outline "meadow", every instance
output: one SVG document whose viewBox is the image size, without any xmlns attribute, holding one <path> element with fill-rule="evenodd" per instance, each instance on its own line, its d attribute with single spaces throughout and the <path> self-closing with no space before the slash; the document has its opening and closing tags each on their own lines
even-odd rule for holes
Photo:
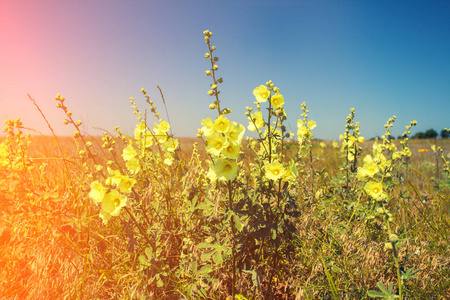
<svg viewBox="0 0 450 300">
<path fill-rule="evenodd" d="M 209 93 L 212 100 L 210 107 L 217 117 L 200 120 L 197 138 L 178 139 L 170 133 L 170 124 L 164 120 L 145 89 L 141 90 L 147 106 L 140 109 L 130 97 L 131 111 L 137 119 L 134 134 L 126 135 L 117 127 L 101 136 L 92 137 L 82 132 L 81 123 L 69 109 L 70 101 L 58 94 L 54 99 L 65 124 L 73 127 L 73 137 L 39 136 L 18 119 L 5 121 L 5 137 L 0 140 L 0 280 L 0 296 L 4 299 L 385 299 L 450 299 L 450 139 L 409 140 L 415 121 L 408 123 L 401 139 L 389 139 L 396 117 L 391 117 L 385 124 L 386 133 L 378 139 L 366 140 L 360 130 L 356 111 L 351 108 L 339 142 L 315 140 L 313 131 L 317 124 L 309 118 L 306 104 L 302 104 L 302 114 L 297 121 L 297 132 L 287 132 L 283 93 L 271 80 L 253 89 L 255 100 L 246 107 L 248 124 L 233 122 L 233 113 L 220 100 L 218 65 L 211 42 L 212 32 L 204 31 L 208 69 L 204 74 L 212 78 Z M 30 97 L 44 117 L 37 100 Z M 165 101 L 162 97 L 157 104 L 164 107 Z M 254 132 L 255 138 L 248 137 L 247 132 Z"/>
</svg>

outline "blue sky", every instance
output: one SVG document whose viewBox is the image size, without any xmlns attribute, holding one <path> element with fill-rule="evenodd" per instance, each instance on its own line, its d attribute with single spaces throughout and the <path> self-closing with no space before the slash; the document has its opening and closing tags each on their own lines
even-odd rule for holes
<svg viewBox="0 0 450 300">
<path fill-rule="evenodd" d="M 52 1 L 5 0 L 0 5 L 0 111 L 2 119 L 21 117 L 25 125 L 49 134 L 46 124 L 27 96 L 31 95 L 42 108 L 58 135 L 69 135 L 73 129 L 62 124 L 65 115 L 55 107 L 54 96 L 58 93 L 64 96 L 76 119 L 82 119 L 89 134 L 102 134 L 100 128 L 111 130 L 117 125 L 130 134 L 136 123 L 128 98 L 134 97 L 141 111 L 147 107 L 139 91 L 145 87 L 165 119 L 165 114 L 156 85 L 160 86 L 164 93 L 174 133 L 179 137 L 195 137 L 202 118 L 215 118 L 218 114 L 208 108 L 212 98 L 206 94 L 212 80 L 203 74 L 210 64 L 204 57 L 207 47 L 203 39 L 203 30 L 208 29 L 213 32 L 212 42 L 217 48 L 216 55 L 220 58 L 218 75 L 225 79 L 220 87 L 222 105 L 233 109 L 230 119 L 246 124 L 245 107 L 253 105 L 253 89 L 269 80 L 273 81 L 284 96 L 290 126 L 295 133 L 302 101 L 306 102 L 311 118 L 317 122 L 315 137 L 336 140 L 345 129 L 345 119 L 352 107 L 356 108 L 356 120 L 360 121 L 362 134 L 367 138 L 384 134 L 384 123 L 394 114 L 398 117 L 392 133 L 397 137 L 413 119 L 419 122 L 413 132 L 450 127 L 450 1 L 367 1 L 363 0 L 303 1 L 146 1 L 140 0 Z"/>
</svg>

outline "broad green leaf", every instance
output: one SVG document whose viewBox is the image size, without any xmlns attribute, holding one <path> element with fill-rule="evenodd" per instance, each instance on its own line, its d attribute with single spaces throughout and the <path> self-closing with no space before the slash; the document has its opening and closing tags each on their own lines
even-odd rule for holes
<svg viewBox="0 0 450 300">
<path fill-rule="evenodd" d="M 201 260 L 204 262 L 208 261 L 215 252 L 215 250 L 212 250 L 212 251 L 204 253 L 201 254 Z"/>
<path fill-rule="evenodd" d="M 199 274 L 207 274 L 212 271 L 212 266 L 211 264 L 207 264 L 207 265 L 202 266 L 199 271 Z"/>
</svg>

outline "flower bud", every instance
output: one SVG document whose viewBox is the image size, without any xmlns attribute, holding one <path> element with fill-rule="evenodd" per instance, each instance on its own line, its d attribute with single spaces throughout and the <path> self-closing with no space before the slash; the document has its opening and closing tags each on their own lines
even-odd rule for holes
<svg viewBox="0 0 450 300">
<path fill-rule="evenodd" d="M 205 53 L 205 58 L 210 58 L 210 53 Z"/>
<path fill-rule="evenodd" d="M 211 71 L 210 70 L 206 70 L 205 73 L 206 76 L 211 76 Z"/>
<path fill-rule="evenodd" d="M 207 93 L 211 96 L 215 95 L 214 94 L 214 91 L 213 90 L 209 90 Z"/>
<path fill-rule="evenodd" d="M 72 114 L 72 112 L 71 111 L 67 111 L 66 113 L 68 117 L 69 115 L 69 118 Z"/>
<path fill-rule="evenodd" d="M 213 51 L 216 50 L 216 46 L 212 45 L 214 46 L 211 46 L 211 50 Z"/>
<path fill-rule="evenodd" d="M 395 234 L 390 234 L 389 236 L 389 240 L 393 243 L 397 242 L 398 240 L 398 236 Z"/>
<path fill-rule="evenodd" d="M 216 104 L 215 103 L 211 103 L 209 106 L 209 108 L 213 110 L 214 109 L 216 108 Z"/>
<path fill-rule="evenodd" d="M 221 77 L 220 76 L 217 80 L 218 83 L 223 83 L 223 78 Z"/>
<path fill-rule="evenodd" d="M 217 71 L 218 70 L 218 66 L 216 65 L 214 65 L 213 68 L 213 70 Z"/>
<path fill-rule="evenodd" d="M 219 60 L 219 58 L 218 57 L 214 57 L 214 62 L 220 61 Z"/>
<path fill-rule="evenodd" d="M 76 124 L 78 125 L 76 126 L 81 126 L 82 125 L 82 121 L 78 120 L 77 120 Z"/>
<path fill-rule="evenodd" d="M 60 100 L 61 95 L 58 93 L 55 98 L 55 100 Z"/>
<path fill-rule="evenodd" d="M 69 123 L 69 120 L 66 119 L 62 122 L 66 125 L 70 124 Z"/>
</svg>

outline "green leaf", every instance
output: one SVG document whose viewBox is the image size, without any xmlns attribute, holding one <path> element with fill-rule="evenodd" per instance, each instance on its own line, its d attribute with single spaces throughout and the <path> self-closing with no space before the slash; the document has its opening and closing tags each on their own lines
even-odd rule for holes
<svg viewBox="0 0 450 300">
<path fill-rule="evenodd" d="M 211 250 L 213 251 L 202 253 L 201 256 L 201 260 L 204 262 L 208 261 L 215 252 L 215 250 Z"/>
<path fill-rule="evenodd" d="M 150 260 L 153 258 L 152 249 L 151 247 L 147 247 L 145 250 L 145 253 L 149 261 Z"/>
<path fill-rule="evenodd" d="M 374 298 L 384 298 L 384 293 L 375 291 L 368 291 L 367 294 L 369 297 Z"/>
<path fill-rule="evenodd" d="M 216 248 L 217 246 L 217 245 L 205 242 L 203 242 L 197 245 L 199 246 L 197 247 L 202 248 Z"/>
<path fill-rule="evenodd" d="M 207 274 L 212 271 L 212 266 L 211 264 L 207 264 L 207 265 L 202 266 L 199 271 L 199 274 Z"/>
<path fill-rule="evenodd" d="M 233 218 L 235 223 L 236 229 L 240 232 L 242 231 L 243 227 L 243 226 L 239 217 L 235 214 L 233 214 Z"/>
<path fill-rule="evenodd" d="M 213 257 L 213 259 L 214 263 L 219 264 L 223 262 L 223 260 L 222 253 L 218 251 Z"/>
</svg>

